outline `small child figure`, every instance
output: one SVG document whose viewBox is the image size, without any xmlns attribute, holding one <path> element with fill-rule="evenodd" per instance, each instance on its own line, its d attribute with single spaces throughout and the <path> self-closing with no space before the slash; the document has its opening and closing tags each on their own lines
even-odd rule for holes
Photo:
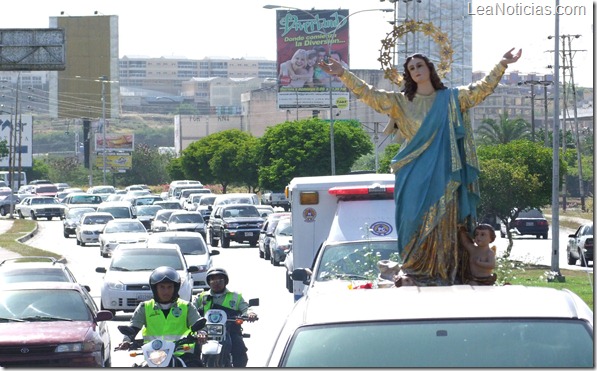
<svg viewBox="0 0 597 371">
<path fill-rule="evenodd" d="M 496 265 L 495 248 L 488 245 L 495 240 L 496 236 L 495 232 L 492 226 L 488 224 L 479 224 L 474 230 L 474 242 L 463 228 L 459 230 L 461 244 L 466 248 L 470 256 L 469 262 L 471 277 L 466 280 L 465 284 L 476 285 L 493 285 L 498 277 L 492 272 Z"/>
</svg>

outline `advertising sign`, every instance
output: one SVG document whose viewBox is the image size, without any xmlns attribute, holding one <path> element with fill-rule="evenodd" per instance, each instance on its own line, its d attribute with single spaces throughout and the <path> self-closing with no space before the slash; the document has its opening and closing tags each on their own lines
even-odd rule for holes
<svg viewBox="0 0 597 371">
<path fill-rule="evenodd" d="M 131 169 L 132 167 L 132 157 L 131 153 L 106 153 L 106 171 L 119 172 Z M 103 169 L 103 152 L 96 153 L 95 162 L 95 167 L 98 169 Z"/>
<path fill-rule="evenodd" d="M 278 94 L 278 109 L 308 108 L 325 108 L 342 106 L 343 109 L 348 109 L 349 94 L 348 90 L 337 77 L 330 76 L 317 66 L 317 62 L 330 56 L 344 64 L 347 69 L 349 65 L 349 26 L 348 22 L 349 10 L 277 10 L 277 38 Z"/>
<path fill-rule="evenodd" d="M 107 134 L 107 132 L 105 136 L 106 142 L 105 150 L 110 151 L 134 151 L 134 134 Z M 101 132 L 95 134 L 95 151 L 104 151 L 103 142 L 103 135 Z"/>
<path fill-rule="evenodd" d="M 10 136 L 12 127 L 13 141 L 12 152 L 16 156 L 14 162 L 15 166 L 19 166 L 19 154 L 21 159 L 20 161 L 21 167 L 32 167 L 32 123 L 33 119 L 32 115 L 19 115 L 21 125 L 13 124 L 15 116 L 2 114 L 0 117 L 0 141 L 6 141 L 7 149 L 11 143 Z M 5 168 L 9 168 L 9 156 L 0 158 L 0 167 Z"/>
</svg>

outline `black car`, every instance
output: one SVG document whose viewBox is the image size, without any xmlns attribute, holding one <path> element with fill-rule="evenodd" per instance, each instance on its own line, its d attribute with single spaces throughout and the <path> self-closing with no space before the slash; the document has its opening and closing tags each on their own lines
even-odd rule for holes
<svg viewBox="0 0 597 371">
<path fill-rule="evenodd" d="M 515 219 L 509 221 L 509 227 L 511 232 L 520 235 L 534 235 L 539 238 L 547 239 L 549 229 L 549 225 L 542 212 L 538 209 L 531 209 L 521 210 L 518 214 Z M 500 230 L 500 234 L 503 239 L 507 233 L 506 226 L 501 222 Z M 514 210 L 512 215 L 515 215 L 516 210 Z"/>
<path fill-rule="evenodd" d="M 247 204 L 225 204 L 215 208 L 210 217 L 209 222 L 210 243 L 212 247 L 217 247 L 220 239 L 224 248 L 228 248 L 231 240 L 239 243 L 248 242 L 251 247 L 257 247 L 260 231 L 264 222 L 255 206 Z"/>
<path fill-rule="evenodd" d="M 89 212 L 94 212 L 96 209 L 89 207 L 83 207 L 79 208 L 73 208 L 66 211 L 63 221 L 63 234 L 65 238 L 69 238 L 71 235 L 75 234 L 75 230 L 78 223 L 82 214 Z"/>
</svg>

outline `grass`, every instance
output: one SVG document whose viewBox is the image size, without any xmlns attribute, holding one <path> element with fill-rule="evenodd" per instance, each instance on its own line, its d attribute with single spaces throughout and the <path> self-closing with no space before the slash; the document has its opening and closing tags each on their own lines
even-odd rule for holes
<svg viewBox="0 0 597 371">
<path fill-rule="evenodd" d="M 514 285 L 549 287 L 560 289 L 568 289 L 578 295 L 593 310 L 594 305 L 593 272 L 561 269 L 560 273 L 564 280 L 553 279 L 550 273 L 551 267 L 531 264 L 527 264 L 520 262 L 507 261 L 502 263 L 502 267 L 498 268 L 496 272 L 499 280 L 500 279 Z M 16 240 L 31 232 L 36 228 L 36 222 L 25 219 L 15 219 L 11 228 L 6 233 L 0 234 L 0 246 L 6 249 L 17 253 L 23 256 L 50 256 L 60 260 L 60 255 L 47 251 L 26 245 Z"/>
</svg>

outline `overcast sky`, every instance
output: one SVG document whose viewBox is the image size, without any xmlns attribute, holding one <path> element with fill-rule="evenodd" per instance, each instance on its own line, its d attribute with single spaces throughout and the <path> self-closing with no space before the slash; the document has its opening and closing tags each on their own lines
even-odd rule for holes
<svg viewBox="0 0 597 371">
<path fill-rule="evenodd" d="M 297 0 L 171 0 L 167 1 L 115 0 L 21 0 L 3 3 L 2 28 L 48 28 L 50 16 L 60 16 L 61 11 L 70 16 L 92 16 L 95 10 L 104 15 L 119 15 L 119 56 L 142 56 L 149 57 L 172 56 L 199 59 L 210 57 L 276 59 L 275 10 L 263 9 L 264 4 L 273 4 L 304 9 L 348 9 L 351 14 L 364 9 L 394 8 L 392 3 L 378 0 L 319 0 L 315 1 Z M 555 64 L 553 51 L 556 43 L 546 37 L 555 34 L 555 17 L 536 15 L 483 15 L 476 13 L 473 17 L 473 71 L 489 71 L 506 51 L 513 47 L 523 49 L 523 58 L 509 69 L 524 72 L 550 73 L 546 66 Z M 350 18 L 350 55 L 351 67 L 357 69 L 377 69 L 382 66 L 377 60 L 382 41 L 392 29 L 388 21 L 393 20 L 393 13 L 373 12 L 359 13 Z M 573 60 L 575 82 L 581 86 L 593 86 L 593 58 L 594 48 L 593 29 L 594 17 L 592 0 L 560 0 L 561 5 L 584 7 L 588 15 L 560 16 L 560 34 L 579 34 L 583 36 L 572 41 L 572 49 L 585 50 L 576 52 Z M 494 7 L 497 3 L 512 6 L 532 6 L 533 11 L 544 10 L 547 5 L 555 8 L 555 1 L 535 0 L 480 0 L 463 2 L 463 6 L 481 7 Z"/>
</svg>

